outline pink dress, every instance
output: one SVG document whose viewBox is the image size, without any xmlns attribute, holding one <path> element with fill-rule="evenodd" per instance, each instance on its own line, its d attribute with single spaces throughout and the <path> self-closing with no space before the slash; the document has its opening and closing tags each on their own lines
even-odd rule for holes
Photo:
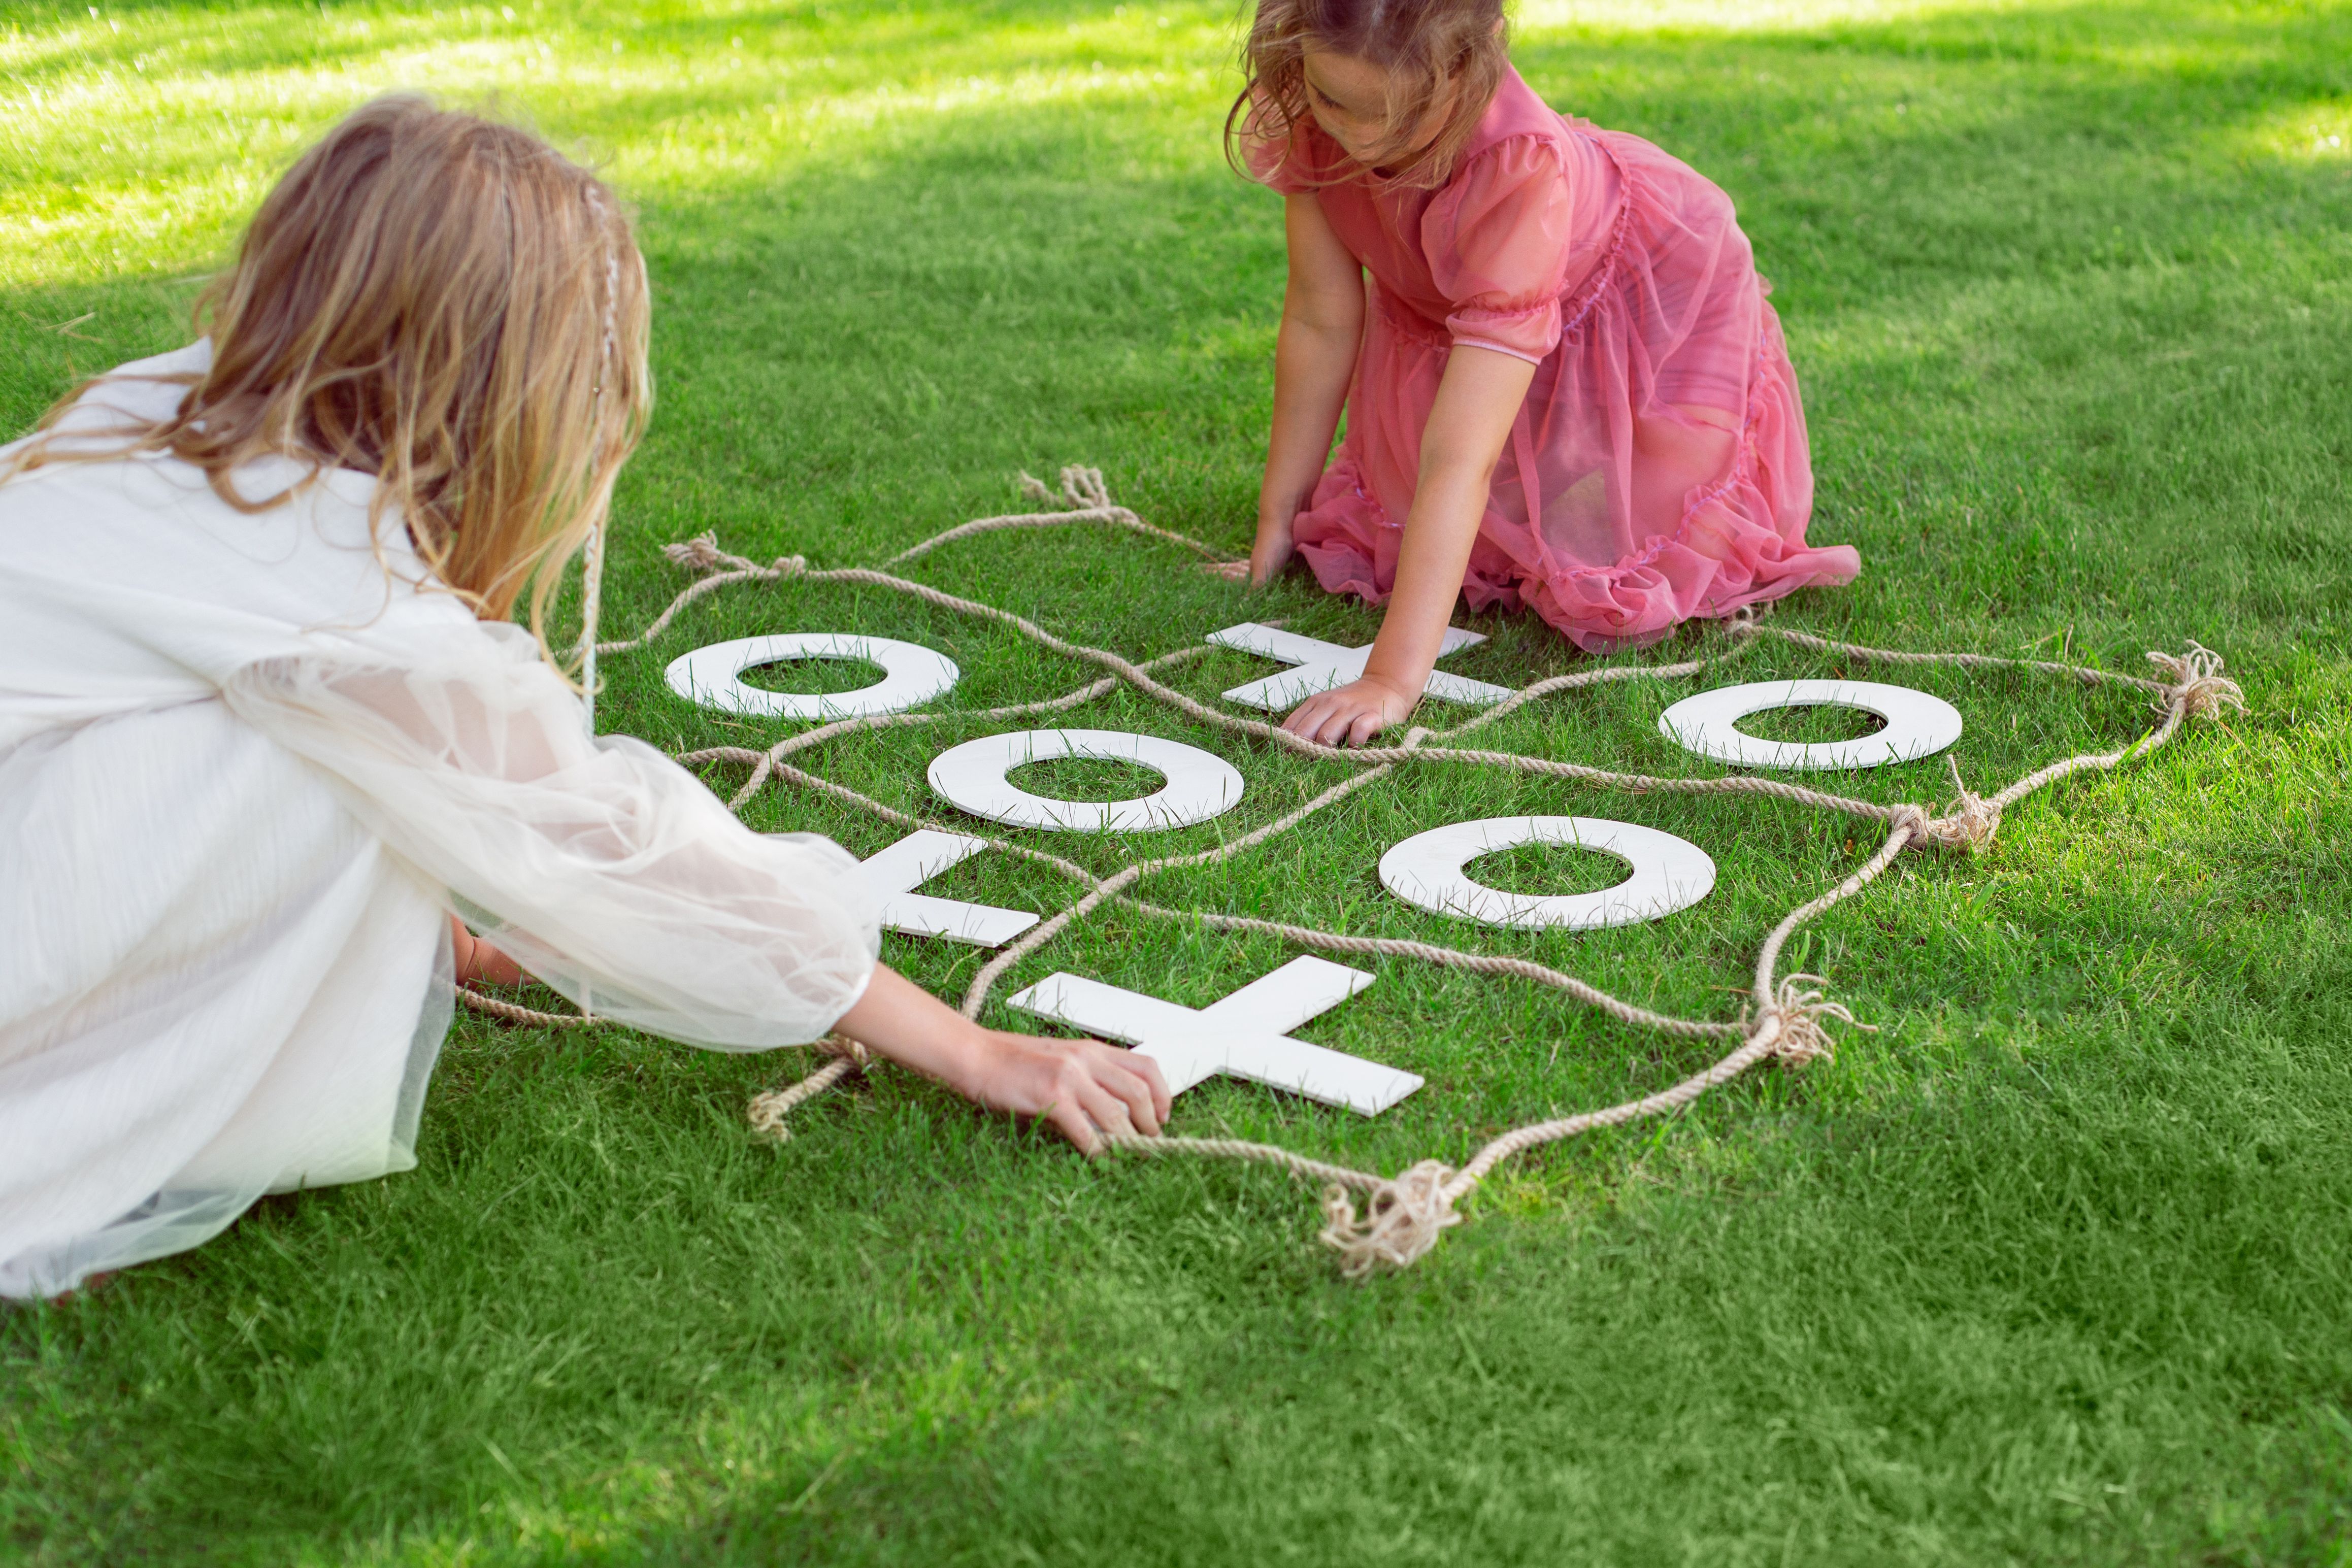
<svg viewBox="0 0 2352 1568">
<path fill-rule="evenodd" d="M 1415 484 L 1423 432 L 1453 345 L 1475 345 L 1534 362 L 1535 378 L 1500 459 L 1464 585 L 1473 610 L 1529 608 L 1582 648 L 1601 653 L 1654 642 L 1688 617 L 1717 617 L 1811 584 L 1843 584 L 1860 570 L 1854 549 L 1805 544 L 1812 484 L 1802 409 L 1777 319 L 1727 195 L 1696 172 L 1638 138 L 1562 118 L 1509 70 L 1453 175 L 1440 189 L 1381 191 L 1346 174 L 1345 155 L 1308 120 L 1287 144 L 1261 141 L 1246 149 L 1256 176 L 1285 194 L 1312 191 L 1334 231 L 1371 276 L 1366 328 L 1349 401 L 1345 442 L 1295 525 L 1297 548 L 1326 590 L 1386 601 Z"/>
</svg>

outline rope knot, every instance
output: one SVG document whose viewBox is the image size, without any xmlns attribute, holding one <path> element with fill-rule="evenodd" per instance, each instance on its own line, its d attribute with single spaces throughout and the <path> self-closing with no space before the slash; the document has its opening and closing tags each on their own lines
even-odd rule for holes
<svg viewBox="0 0 2352 1568">
<path fill-rule="evenodd" d="M 777 558 L 772 563 L 771 570 L 782 576 L 795 576 L 805 572 L 809 566 L 803 555 L 789 555 Z"/>
<path fill-rule="evenodd" d="M 737 570 L 760 571 L 760 568 L 751 560 L 725 551 L 719 547 L 715 532 L 707 530 L 690 540 L 670 542 L 663 547 L 664 555 L 673 563 L 698 572 L 706 572 L 723 567 Z"/>
<path fill-rule="evenodd" d="M 1828 1019 L 1833 1019 L 1866 1032 L 1876 1032 L 1876 1026 L 1860 1023 L 1845 1006 L 1828 999 L 1822 990 L 1803 988 L 1807 981 L 1817 987 L 1827 983 L 1819 976 L 1797 973 L 1784 977 L 1777 993 L 1763 1009 L 1757 1023 L 1758 1031 L 1777 1019 L 1779 1030 L 1770 1050 L 1785 1067 L 1801 1068 L 1820 1058 L 1833 1058 L 1833 1042 L 1825 1027 Z"/>
<path fill-rule="evenodd" d="M 663 548 L 664 554 L 673 563 L 695 571 L 707 571 L 719 566 L 724 558 L 719 548 L 714 531 L 708 530 L 691 539 L 667 544 Z"/>
<path fill-rule="evenodd" d="M 1914 844 L 1932 844 L 1946 849 L 1979 852 L 1992 843 L 2001 821 L 2001 807 L 1998 802 L 1977 794 L 1967 787 L 1956 763 L 1948 753 L 1946 758 L 1958 798 L 1953 809 L 1939 817 L 1918 806 L 1898 807 L 1895 824 L 1910 826 Z"/>
<path fill-rule="evenodd" d="M 1428 1159 L 1373 1188 L 1360 1219 L 1347 1189 L 1336 1183 L 1327 1187 L 1321 1203 L 1326 1223 L 1318 1239 L 1340 1253 L 1342 1274 L 1352 1279 L 1362 1279 L 1379 1267 L 1402 1270 L 1433 1248 L 1444 1229 L 1461 1223 L 1463 1217 L 1453 1209 L 1454 1198 L 1447 1187 L 1455 1172 L 1439 1161 Z"/>
<path fill-rule="evenodd" d="M 829 1034 L 819 1042 L 819 1048 L 830 1054 L 846 1060 L 856 1071 L 864 1071 L 872 1059 L 872 1053 L 863 1043 L 837 1034 Z"/>
<path fill-rule="evenodd" d="M 2186 719 L 2200 716 L 2218 717 L 2225 707 L 2244 711 L 2247 706 L 2239 684 L 2223 676 L 2224 662 L 2221 654 L 2192 641 L 2184 653 L 2177 656 L 2152 650 L 2146 654 L 2148 662 L 2173 683 L 2165 705 L 2180 704 Z"/>
</svg>

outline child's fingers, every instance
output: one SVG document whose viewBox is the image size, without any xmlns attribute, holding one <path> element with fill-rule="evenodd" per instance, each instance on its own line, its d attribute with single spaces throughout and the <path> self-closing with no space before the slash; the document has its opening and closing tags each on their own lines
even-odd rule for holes
<svg viewBox="0 0 2352 1568">
<path fill-rule="evenodd" d="M 1164 1124 L 1172 1110 L 1172 1097 L 1167 1088 L 1164 1077 L 1156 1060 L 1129 1053 L 1128 1062 L 1131 1069 L 1143 1077 L 1147 1083 L 1156 1121 Z"/>
<path fill-rule="evenodd" d="M 1111 1134 L 1132 1134 L 1139 1131 L 1129 1104 L 1097 1078 L 1089 1078 L 1079 1089 L 1077 1098 L 1080 1105 L 1096 1127 Z"/>
<path fill-rule="evenodd" d="M 1345 731 L 1344 719 L 1335 727 L 1332 721 L 1337 705 L 1331 694 L 1318 694 L 1295 712 L 1285 725 L 1291 732 L 1318 744 L 1334 744 Z"/>
<path fill-rule="evenodd" d="M 1083 1154 L 1091 1156 L 1099 1154 L 1101 1146 L 1094 1123 L 1074 1099 L 1066 1097 L 1047 1106 L 1045 1113 L 1046 1118 L 1061 1134 Z"/>
<path fill-rule="evenodd" d="M 1131 1127 L 1148 1135 L 1158 1135 L 1164 1113 L 1160 1110 L 1153 1082 L 1125 1062 L 1117 1060 L 1112 1051 L 1104 1051 L 1096 1062 L 1097 1082 L 1124 1104 Z M 1129 1055 L 1122 1051 L 1116 1056 Z"/>
<path fill-rule="evenodd" d="M 1303 711 L 1307 721 L 1297 732 L 1318 744 L 1335 746 L 1349 744 L 1351 732 L 1366 716 L 1378 724 L 1377 711 L 1368 715 L 1360 704 L 1339 693 L 1329 693 L 1314 697 Z"/>
<path fill-rule="evenodd" d="M 1349 745 L 1360 747 L 1377 735 L 1383 727 L 1383 719 L 1377 710 L 1367 710 L 1358 715 L 1349 727 Z"/>
</svg>

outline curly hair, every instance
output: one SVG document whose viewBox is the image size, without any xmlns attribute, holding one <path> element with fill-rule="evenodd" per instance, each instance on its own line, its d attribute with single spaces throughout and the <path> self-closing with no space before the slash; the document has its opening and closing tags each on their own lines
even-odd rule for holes
<svg viewBox="0 0 2352 1568">
<path fill-rule="evenodd" d="M 1305 54 L 1309 47 L 1362 59 L 1388 72 L 1387 136 L 1366 160 L 1384 184 L 1428 189 L 1444 182 L 1507 69 L 1507 30 L 1501 0 L 1260 0 L 1241 52 L 1247 82 L 1228 112 L 1225 128 L 1227 156 L 1238 170 L 1246 168 L 1238 145 L 1244 139 L 1286 146 L 1308 110 L 1304 73 Z M 1442 105 L 1444 118 L 1433 136 L 1427 134 L 1426 120 Z"/>
</svg>

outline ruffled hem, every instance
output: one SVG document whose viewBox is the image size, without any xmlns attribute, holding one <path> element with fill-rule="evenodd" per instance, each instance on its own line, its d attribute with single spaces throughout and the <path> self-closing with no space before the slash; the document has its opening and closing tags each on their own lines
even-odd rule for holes
<svg viewBox="0 0 2352 1568">
<path fill-rule="evenodd" d="M 1639 552 L 1609 565 L 1547 570 L 1521 561 L 1497 541 L 1523 529 L 1491 510 L 1484 520 L 1465 570 L 1463 591 L 1473 612 L 1531 611 L 1585 652 L 1607 653 L 1649 645 L 1690 619 L 1717 619 L 1810 586 L 1843 586 L 1860 573 L 1859 551 L 1849 546 L 1805 546 L 1801 519 L 1793 542 L 1776 527 L 1769 486 L 1759 470 L 1759 425 L 1796 393 L 1774 371 L 1776 355 L 1761 354 L 1732 469 L 1723 479 L 1690 496 L 1674 535 L 1652 537 Z M 1402 530 L 1367 486 L 1353 456 L 1344 454 L 1325 475 L 1294 528 L 1296 546 L 1325 590 L 1384 605 L 1392 589 Z"/>
</svg>

